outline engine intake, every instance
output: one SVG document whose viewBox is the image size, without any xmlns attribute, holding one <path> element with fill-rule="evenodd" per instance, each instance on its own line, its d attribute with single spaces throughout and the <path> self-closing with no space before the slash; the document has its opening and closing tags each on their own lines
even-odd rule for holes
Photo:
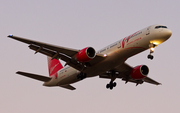
<svg viewBox="0 0 180 113">
<path fill-rule="evenodd" d="M 84 62 L 88 62 L 92 60 L 96 55 L 96 50 L 95 52 L 94 48 L 90 47 L 87 47 L 81 50 L 76 54 L 76 58 L 78 61 L 83 63 Z"/>
<path fill-rule="evenodd" d="M 141 65 L 140 66 L 136 66 L 136 67 L 132 69 L 134 70 L 132 70 L 130 75 L 131 77 L 132 78 L 136 80 L 142 79 L 146 77 L 147 77 L 147 76 L 149 72 L 149 68 L 145 65 Z"/>
</svg>

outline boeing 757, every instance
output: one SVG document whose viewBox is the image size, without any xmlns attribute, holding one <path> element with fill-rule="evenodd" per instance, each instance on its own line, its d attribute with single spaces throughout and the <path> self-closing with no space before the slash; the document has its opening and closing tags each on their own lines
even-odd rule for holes
<svg viewBox="0 0 180 113">
<path fill-rule="evenodd" d="M 146 82 L 151 84 L 160 85 L 160 83 L 154 80 L 147 76 L 149 72 L 149 68 L 145 65 L 138 65 L 134 67 L 128 65 L 125 61 L 129 58 L 150 48 L 150 52 L 147 58 L 151 60 L 153 59 L 154 48 L 168 39 L 169 39 L 172 34 L 171 30 L 169 30 L 166 26 L 162 25 L 153 25 L 147 27 L 132 34 L 114 43 L 107 46 L 96 52 L 93 47 L 86 47 L 80 50 L 68 48 L 64 47 L 27 39 L 12 35 L 9 35 L 8 37 L 22 42 L 28 44 L 29 44 L 29 48 L 35 51 L 35 53 L 42 53 L 48 57 L 48 62 L 49 76 L 43 76 L 38 74 L 34 74 L 26 72 L 18 71 L 16 73 L 24 76 L 38 80 L 44 82 L 43 86 L 48 86 L 50 87 L 55 86 L 59 86 L 68 89 L 73 90 L 77 89 L 70 84 L 72 84 L 82 80 L 89 77 L 100 76 L 98 77 L 103 78 L 110 79 L 110 82 L 105 87 L 112 90 L 116 85 L 116 81 L 115 83 L 116 78 L 122 79 L 126 83 L 131 82 L 137 85 Z M 66 64 L 63 67 L 59 60 L 63 60 Z"/>
</svg>

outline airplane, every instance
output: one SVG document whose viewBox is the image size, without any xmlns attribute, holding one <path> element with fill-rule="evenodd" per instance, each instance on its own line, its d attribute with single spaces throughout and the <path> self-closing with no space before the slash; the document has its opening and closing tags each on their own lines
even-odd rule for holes
<svg viewBox="0 0 180 113">
<path fill-rule="evenodd" d="M 129 58 L 135 55 L 148 49 L 150 49 L 150 52 L 147 58 L 152 60 L 153 56 L 154 48 L 165 41 L 171 37 L 172 33 L 170 29 L 163 25 L 158 24 L 152 25 L 147 27 L 132 34 L 107 46 L 96 52 L 93 47 L 86 47 L 80 50 L 68 48 L 41 42 L 23 38 L 16 36 L 12 35 L 11 33 L 8 37 L 24 43 L 29 44 L 29 48 L 35 51 L 35 54 L 40 53 L 46 55 L 48 59 L 49 76 L 44 76 L 37 74 L 29 73 L 21 71 L 17 71 L 16 73 L 24 76 L 44 82 L 43 86 L 54 87 L 52 86 L 57 86 L 71 90 L 77 89 L 70 84 L 74 83 L 82 80 L 89 77 L 99 76 L 99 78 L 103 78 L 110 79 L 110 82 L 106 86 L 106 88 L 111 90 L 118 85 L 114 81 L 118 78 L 123 80 L 126 83 L 130 82 L 136 84 L 136 86 L 139 84 L 143 84 L 144 82 L 156 85 L 160 85 L 162 84 L 154 80 L 147 76 L 149 72 L 149 68 L 145 65 L 140 65 L 133 67 L 124 62 Z M 59 60 L 63 60 L 67 63 L 63 66 Z"/>
</svg>

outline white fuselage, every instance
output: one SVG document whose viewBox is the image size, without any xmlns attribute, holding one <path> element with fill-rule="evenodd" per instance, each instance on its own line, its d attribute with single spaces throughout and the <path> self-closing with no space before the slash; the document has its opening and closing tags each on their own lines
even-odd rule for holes
<svg viewBox="0 0 180 113">
<path fill-rule="evenodd" d="M 88 68 L 83 72 L 87 74 L 87 77 L 91 77 L 96 76 L 105 72 L 111 70 L 116 67 L 120 65 L 125 62 L 128 58 L 141 52 L 150 48 L 149 44 L 155 44 L 156 46 L 167 40 L 171 35 L 171 31 L 169 29 L 165 28 L 154 28 L 159 25 L 153 25 L 138 31 L 112 44 L 105 47 L 97 52 L 97 53 L 102 54 L 106 57 L 105 60 L 104 60 L 97 64 Z M 77 75 L 81 72 L 69 66 L 67 66 L 62 69 L 58 71 L 58 76 L 56 79 L 55 77 L 50 80 L 49 82 L 45 82 L 44 85 L 47 86 L 56 86 L 70 84 L 79 81 L 79 79 L 77 79 Z"/>
</svg>

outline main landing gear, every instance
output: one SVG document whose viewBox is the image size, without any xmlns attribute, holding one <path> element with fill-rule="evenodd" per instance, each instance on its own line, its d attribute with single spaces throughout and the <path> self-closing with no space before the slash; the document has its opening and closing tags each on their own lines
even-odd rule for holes
<svg viewBox="0 0 180 113">
<path fill-rule="evenodd" d="M 82 73 L 81 71 L 81 73 L 77 75 L 77 79 L 78 79 L 82 80 L 86 78 L 87 74 L 86 76 L 86 73 Z"/>
<path fill-rule="evenodd" d="M 86 66 L 91 66 L 89 65 L 91 64 L 88 63 L 84 64 L 84 66 L 80 72 L 77 76 L 77 79 L 83 80 L 84 79 L 88 76 L 87 75 L 86 73 L 83 73 L 84 68 L 88 67 Z"/>
<path fill-rule="evenodd" d="M 156 46 L 156 45 L 152 43 L 150 44 L 149 45 L 150 49 L 150 53 L 147 57 L 147 58 L 152 60 L 152 59 L 155 57 L 151 54 L 154 53 L 154 49 Z"/>
<path fill-rule="evenodd" d="M 107 90 L 108 89 L 112 89 L 111 90 L 115 87 L 116 87 L 117 83 L 116 85 L 116 82 L 113 82 L 117 77 L 119 74 L 119 73 L 112 70 L 111 71 L 110 70 L 108 74 L 110 74 L 111 79 L 110 83 L 106 85 Z"/>
<path fill-rule="evenodd" d="M 113 82 L 111 81 L 110 83 L 106 85 L 107 90 L 109 87 L 112 91 L 113 87 L 116 87 L 117 83 L 116 85 L 116 82 Z"/>
</svg>

